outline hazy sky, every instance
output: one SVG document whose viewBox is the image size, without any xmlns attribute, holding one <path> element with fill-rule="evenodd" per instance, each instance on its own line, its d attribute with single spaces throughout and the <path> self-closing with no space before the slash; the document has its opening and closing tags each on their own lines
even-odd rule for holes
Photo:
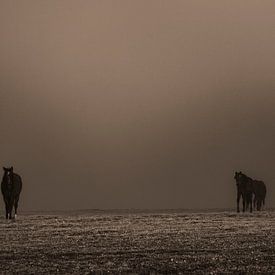
<svg viewBox="0 0 275 275">
<path fill-rule="evenodd" d="M 149 0 L 123 1 L 74 1 L 0 0 L 0 124 L 2 130 L 0 136 L 0 166 L 13 165 L 23 179 L 23 191 L 19 210 L 77 209 L 82 208 L 154 208 L 235 207 L 235 193 L 234 170 L 241 170 L 253 178 L 265 180 L 268 189 L 267 200 L 268 206 L 274 206 L 275 182 L 275 2 L 266 0 L 206 1 Z"/>
</svg>

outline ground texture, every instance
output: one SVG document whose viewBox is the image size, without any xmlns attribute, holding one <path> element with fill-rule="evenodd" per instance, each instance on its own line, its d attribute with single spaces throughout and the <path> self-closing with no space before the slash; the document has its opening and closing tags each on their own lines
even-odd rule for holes
<svg viewBox="0 0 275 275">
<path fill-rule="evenodd" d="M 26 273 L 31 274 L 52 273 L 103 274 L 107 273 L 166 274 L 188 274 L 192 273 L 201 274 L 240 273 L 265 273 L 275 274 L 275 211 L 266 211 L 249 214 L 239 214 L 232 212 L 215 212 L 195 213 L 180 211 L 164 211 L 160 212 L 107 212 L 73 213 L 46 215 L 22 215 L 15 220 L 7 221 L 3 218 L 0 219 L 0 273 Z"/>
</svg>

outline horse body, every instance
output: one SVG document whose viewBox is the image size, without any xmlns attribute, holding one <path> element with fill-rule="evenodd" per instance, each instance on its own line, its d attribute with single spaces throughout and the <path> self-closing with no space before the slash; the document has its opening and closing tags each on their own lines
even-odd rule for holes
<svg viewBox="0 0 275 275">
<path fill-rule="evenodd" d="M 22 181 L 21 177 L 17 174 L 13 172 L 13 167 L 9 168 L 2 168 L 4 169 L 4 173 L 1 185 L 1 190 L 2 192 L 6 210 L 6 218 L 12 219 L 12 212 L 13 206 L 15 209 L 15 216 L 17 213 L 18 203 L 20 195 L 22 188 Z"/>
<path fill-rule="evenodd" d="M 252 211 L 253 205 L 252 207 L 253 188 L 253 183 L 252 185 L 253 180 L 241 172 L 235 172 L 235 177 L 237 188 L 237 212 L 240 212 L 239 207 L 240 198 L 242 198 L 243 212 L 245 212 L 249 208 L 251 213 Z"/>
<path fill-rule="evenodd" d="M 266 190 L 266 186 L 264 182 L 263 181 L 255 180 L 253 182 L 253 187 L 254 199 L 253 203 L 254 205 L 254 209 L 261 210 L 262 206 L 266 205 L 265 204 Z"/>
</svg>

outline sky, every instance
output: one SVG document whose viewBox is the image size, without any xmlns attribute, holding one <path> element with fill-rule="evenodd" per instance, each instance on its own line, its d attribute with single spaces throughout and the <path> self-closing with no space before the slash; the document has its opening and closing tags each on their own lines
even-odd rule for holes
<svg viewBox="0 0 275 275">
<path fill-rule="evenodd" d="M 0 166 L 14 166 L 14 170 L 22 176 L 23 184 L 19 210 L 53 210 L 131 208 L 220 208 L 236 207 L 236 187 L 233 176 L 235 171 L 242 171 L 253 178 L 265 181 L 267 188 L 267 206 L 274 207 L 275 179 L 275 2 L 264 0 L 239 1 L 202 0 L 188 1 L 139 0 L 133 1 L 82 1 L 62 0 L 58 1 L 16 0 L 0 0 L 0 123 L 2 130 L 0 136 Z"/>
</svg>

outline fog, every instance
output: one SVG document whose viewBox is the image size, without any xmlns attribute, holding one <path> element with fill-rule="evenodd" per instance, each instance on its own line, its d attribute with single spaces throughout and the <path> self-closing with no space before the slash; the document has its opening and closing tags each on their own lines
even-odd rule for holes
<svg viewBox="0 0 275 275">
<path fill-rule="evenodd" d="M 235 171 L 241 170 L 252 178 L 264 180 L 268 188 L 267 205 L 274 206 L 275 184 L 275 58 L 275 3 L 271 1 L 150 1 L 146 0 L 132 1 L 18 1 L 1 0 L 0 6 L 0 124 L 2 129 L 0 137 L 0 166 L 12 166 L 23 178 L 23 187 L 19 210 L 39 210 L 101 208 L 206 208 L 235 207 L 236 186 L 233 177 Z"/>
</svg>

